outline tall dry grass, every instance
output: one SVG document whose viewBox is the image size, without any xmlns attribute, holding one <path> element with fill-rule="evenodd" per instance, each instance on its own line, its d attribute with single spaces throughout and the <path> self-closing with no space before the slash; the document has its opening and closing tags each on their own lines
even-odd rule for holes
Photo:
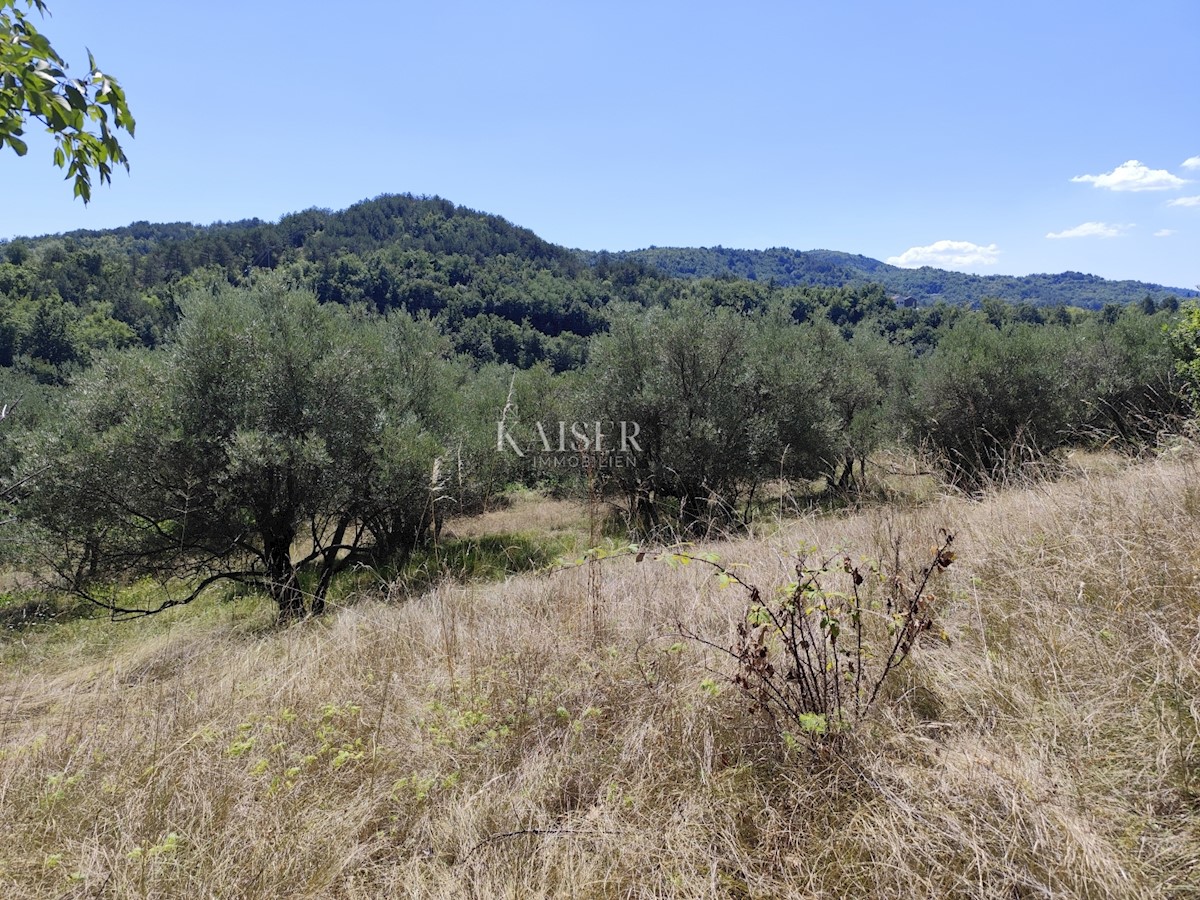
<svg viewBox="0 0 1200 900">
<path fill-rule="evenodd" d="M 745 601 L 735 589 L 719 590 L 710 571 L 622 560 L 498 584 L 445 586 L 410 602 L 362 601 L 324 620 L 276 630 L 263 607 L 210 604 L 137 624 L 76 623 L 5 639 L 0 694 L 0 897 L 736 897 L 1089 897 L 1184 897 L 1200 895 L 1200 670 L 1200 470 L 1191 458 L 1174 458 L 971 500 L 943 499 L 912 510 L 882 509 L 792 522 L 774 536 L 711 547 L 766 590 L 787 581 L 793 550 L 802 542 L 871 556 L 899 532 L 919 557 L 942 525 L 958 531 L 959 560 L 937 584 L 950 643 L 923 641 L 869 721 L 835 754 L 788 753 L 725 680 L 727 661 L 675 635 L 679 621 L 717 642 L 730 641 Z"/>
</svg>

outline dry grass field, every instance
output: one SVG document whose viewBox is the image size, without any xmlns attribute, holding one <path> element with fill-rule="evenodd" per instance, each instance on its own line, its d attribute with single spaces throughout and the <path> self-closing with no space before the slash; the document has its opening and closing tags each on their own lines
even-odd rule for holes
<svg viewBox="0 0 1200 900">
<path fill-rule="evenodd" d="M 802 543 L 864 557 L 885 553 L 888 534 L 901 534 L 915 559 L 927 554 L 940 526 L 957 532 L 958 561 L 935 584 L 947 641 L 926 634 L 861 727 L 830 751 L 788 748 L 750 710 L 729 679 L 729 660 L 678 634 L 680 623 L 717 644 L 728 644 L 747 607 L 744 592 L 719 588 L 712 569 L 619 558 L 551 574 L 525 574 L 500 582 L 445 583 L 418 597 L 363 595 L 322 620 L 276 629 L 270 609 L 253 599 L 205 599 L 193 607 L 126 624 L 84 618 L 10 629 L 0 642 L 0 896 L 4 898 L 610 898 L 1200 898 L 1200 460 L 1179 452 L 1147 463 L 1081 466 L 1066 480 L 998 491 L 980 501 L 955 498 L 790 520 L 770 535 L 705 547 L 766 591 L 784 583 Z M 521 522 L 553 530 L 556 506 L 540 517 L 523 508 Z"/>
</svg>

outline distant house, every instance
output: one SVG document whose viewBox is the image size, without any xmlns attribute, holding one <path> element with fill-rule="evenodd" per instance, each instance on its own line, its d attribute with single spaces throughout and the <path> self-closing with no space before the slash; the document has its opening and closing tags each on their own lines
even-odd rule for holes
<svg viewBox="0 0 1200 900">
<path fill-rule="evenodd" d="M 910 295 L 908 296 L 892 295 L 890 298 L 898 308 L 912 308 L 918 305 L 917 298 Z"/>
</svg>

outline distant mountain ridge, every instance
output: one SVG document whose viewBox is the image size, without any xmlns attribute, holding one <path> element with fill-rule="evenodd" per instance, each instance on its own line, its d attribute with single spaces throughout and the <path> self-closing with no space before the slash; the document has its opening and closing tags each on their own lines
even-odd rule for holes
<svg viewBox="0 0 1200 900">
<path fill-rule="evenodd" d="M 982 276 L 926 267 L 907 270 L 861 255 L 829 250 L 694 248 L 651 247 L 641 250 L 616 252 L 573 250 L 547 241 L 497 215 L 480 212 L 441 198 L 394 194 L 365 200 L 338 211 L 310 209 L 284 215 L 276 223 L 257 219 L 209 224 L 135 222 L 123 227 L 0 241 L 0 263 L 6 254 L 15 261 L 28 249 L 56 241 L 126 256 L 133 263 L 140 290 L 179 277 L 200 266 L 216 266 L 239 273 L 255 267 L 272 268 L 289 261 L 327 262 L 351 253 L 363 256 L 380 252 L 425 252 L 439 257 L 460 256 L 478 263 L 505 256 L 574 280 L 585 270 L 616 264 L 656 276 L 686 279 L 737 278 L 784 287 L 861 287 L 875 282 L 906 306 L 942 302 L 977 305 L 986 297 L 1036 305 L 1072 305 L 1095 309 L 1107 303 L 1133 304 L 1149 296 L 1155 301 L 1200 297 L 1200 291 L 1137 281 L 1115 281 L 1081 273 Z"/>
<path fill-rule="evenodd" d="M 672 277 L 693 278 L 742 278 L 762 283 L 773 282 L 779 286 L 807 286 L 836 287 L 881 283 L 891 294 L 920 303 L 944 302 L 977 304 L 985 297 L 994 297 L 1014 303 L 1027 302 L 1036 305 L 1071 305 L 1094 308 L 1110 302 L 1126 304 L 1139 301 L 1149 294 L 1156 302 L 1169 296 L 1184 298 L 1200 296 L 1200 291 L 1131 280 L 1117 281 L 1077 272 L 1020 276 L 998 275 L 982 276 L 927 267 L 906 270 L 862 255 L 826 250 L 799 251 L 787 248 L 744 250 L 724 248 L 674 248 L 653 246 L 642 250 L 607 253 L 581 252 L 583 258 L 593 264 L 603 258 L 640 263 Z"/>
</svg>

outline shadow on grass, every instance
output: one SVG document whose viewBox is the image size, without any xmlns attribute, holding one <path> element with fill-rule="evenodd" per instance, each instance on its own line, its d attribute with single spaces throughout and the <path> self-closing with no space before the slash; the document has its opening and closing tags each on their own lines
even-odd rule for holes
<svg viewBox="0 0 1200 900">
<path fill-rule="evenodd" d="M 574 536 L 549 537 L 524 533 L 512 533 L 480 536 L 453 540 L 416 551 L 393 575 L 407 594 L 419 593 L 446 579 L 462 582 L 503 580 L 511 575 L 545 568 L 563 555 L 577 549 Z"/>
<path fill-rule="evenodd" d="M 64 597 L 55 598 L 39 593 L 22 592 L 18 594 L 0 594 L 0 634 L 7 632 L 20 632 L 34 627 L 63 624 L 67 622 L 98 617 L 103 611 L 79 599 Z"/>
<path fill-rule="evenodd" d="M 389 594 L 398 587 L 401 595 L 412 597 L 448 580 L 460 582 L 499 581 L 515 574 L 545 568 L 562 556 L 578 549 L 573 535 L 551 537 L 528 533 L 512 533 L 455 539 L 415 551 L 403 564 L 386 570 L 356 569 L 337 575 L 327 597 L 331 607 L 350 605 L 363 596 Z M 73 621 L 109 618 L 105 610 L 80 599 L 23 591 L 0 595 L 0 635 L 20 635 L 42 627 L 62 625 Z M 274 610 L 264 594 L 253 588 L 230 584 L 208 592 L 194 604 L 206 615 L 228 622 L 235 632 L 254 638 L 273 632 L 282 624 L 269 612 Z M 194 609 L 187 613 L 180 607 L 148 617 L 157 620 L 160 615 L 173 620 L 179 615 L 196 616 Z M 123 590 L 130 597 L 145 599 L 146 585 L 131 585 Z M 301 574 L 302 590 L 315 588 L 315 574 Z"/>
</svg>

